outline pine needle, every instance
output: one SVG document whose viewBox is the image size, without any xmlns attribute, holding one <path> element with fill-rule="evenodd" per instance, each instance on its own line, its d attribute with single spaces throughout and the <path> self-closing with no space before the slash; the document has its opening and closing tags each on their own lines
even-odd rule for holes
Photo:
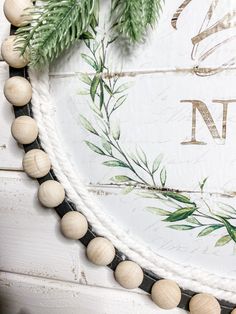
<svg viewBox="0 0 236 314">
<path fill-rule="evenodd" d="M 82 36 L 84 40 L 92 37 L 87 31 L 94 17 L 95 5 L 96 0 L 60 0 L 43 0 L 44 4 L 34 6 L 31 13 L 33 19 L 30 25 L 19 28 L 17 32 L 16 47 L 23 54 L 27 51 L 29 55 L 30 66 L 38 68 L 53 61 L 56 58 L 66 49 L 67 49 Z"/>
</svg>

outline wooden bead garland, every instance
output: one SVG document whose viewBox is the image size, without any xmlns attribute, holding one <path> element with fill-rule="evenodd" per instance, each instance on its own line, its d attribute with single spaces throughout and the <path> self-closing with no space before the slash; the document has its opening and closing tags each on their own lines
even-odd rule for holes
<svg viewBox="0 0 236 314">
<path fill-rule="evenodd" d="M 221 308 L 219 302 L 211 295 L 201 293 L 203 294 L 198 294 L 191 298 L 189 305 L 190 314 L 220 314 L 221 312 Z"/>
<path fill-rule="evenodd" d="M 171 280 L 167 280 L 163 279 L 156 282 L 153 286 L 151 291 L 151 295 L 152 299 L 156 305 L 157 305 L 161 308 L 167 310 L 176 308 L 179 304 L 181 300 L 181 291 L 179 287 L 175 282 Z"/>
<path fill-rule="evenodd" d="M 87 256 L 90 261 L 95 264 L 101 266 L 106 266 L 110 264 L 113 260 L 115 256 L 115 249 L 112 243 L 108 240 L 102 237 L 97 237 L 90 241 L 90 242 L 87 247 Z"/>
<path fill-rule="evenodd" d="M 143 272 L 140 266 L 134 262 L 130 261 L 124 261 L 120 263 L 119 263 L 115 270 L 115 278 L 118 283 L 123 287 L 127 289 L 133 289 L 138 288 L 141 284 L 143 280 L 144 276 Z"/>
<path fill-rule="evenodd" d="M 28 80 L 22 77 L 18 76 L 13 76 L 15 77 L 10 78 L 5 82 L 4 89 L 4 94 L 6 98 L 12 105 L 17 106 L 23 106 L 25 105 L 31 100 L 32 96 L 32 89 L 31 85 Z"/>
<path fill-rule="evenodd" d="M 29 144 L 33 142 L 34 142 L 38 135 L 38 128 L 36 123 L 34 119 L 28 116 L 20 116 L 14 120 L 12 124 L 11 131 L 12 135 L 18 143 L 23 144 Z"/>
<path fill-rule="evenodd" d="M 88 229 L 88 223 L 85 217 L 80 213 L 76 211 L 72 211 L 67 213 L 62 217 L 61 222 L 61 231 L 64 236 L 70 239 L 77 240 L 82 238 L 86 233 Z"/>
<path fill-rule="evenodd" d="M 30 176 L 34 178 L 40 178 L 46 175 L 50 170 L 51 164 L 48 155 L 43 151 L 39 149 L 33 149 L 26 153 L 23 159 L 23 168 L 26 173 Z"/>
<path fill-rule="evenodd" d="M 65 197 L 65 191 L 62 185 L 58 182 L 54 180 L 47 180 L 40 185 L 38 192 L 38 198 L 42 205 L 43 205 L 50 208 L 56 207 L 62 203 Z"/>
<path fill-rule="evenodd" d="M 27 15 L 28 13 L 26 9 L 31 8 L 32 8 L 33 5 L 31 0 L 5 0 L 3 8 L 4 9 L 4 13 L 9 22 L 13 25 L 17 27 L 19 27 L 25 25 L 29 23 L 29 18 Z"/>
<path fill-rule="evenodd" d="M 13 36 L 9 36 L 5 41 L 3 41 L 1 48 L 1 53 L 4 60 L 12 67 L 17 68 L 21 68 L 25 67 L 28 63 L 28 61 L 25 55 L 23 56 L 20 55 L 20 51 L 16 50 L 15 49 L 15 45 L 14 47 L 16 37 L 15 35 L 11 35 Z"/>
</svg>

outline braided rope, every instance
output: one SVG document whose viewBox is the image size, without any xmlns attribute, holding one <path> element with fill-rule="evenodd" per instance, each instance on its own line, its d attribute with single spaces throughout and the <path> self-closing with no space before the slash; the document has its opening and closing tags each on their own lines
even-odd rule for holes
<svg viewBox="0 0 236 314">
<path fill-rule="evenodd" d="M 236 303 L 236 281 L 233 279 L 216 275 L 208 272 L 201 268 L 175 263 L 153 252 L 150 247 L 140 241 L 136 241 L 132 236 L 126 234 L 123 230 L 113 223 L 111 219 L 106 215 L 98 204 L 98 201 L 90 194 L 80 178 L 79 174 L 75 174 L 63 150 L 57 133 L 54 119 L 55 107 L 50 93 L 48 68 L 41 72 L 29 71 L 31 82 L 33 89 L 32 108 L 34 117 L 38 124 L 40 138 L 43 148 L 49 155 L 53 169 L 58 179 L 62 184 L 66 191 L 68 199 L 74 203 L 77 209 L 85 215 L 97 234 L 108 238 L 115 246 L 119 250 L 142 267 L 151 271 L 160 277 L 175 280 L 182 288 L 199 292 L 210 293 L 220 300 L 223 299 L 229 302 Z"/>
</svg>

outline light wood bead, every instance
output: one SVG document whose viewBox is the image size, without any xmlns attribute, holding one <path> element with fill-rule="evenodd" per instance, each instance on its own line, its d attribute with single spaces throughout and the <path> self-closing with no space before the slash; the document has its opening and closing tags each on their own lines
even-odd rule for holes
<svg viewBox="0 0 236 314">
<path fill-rule="evenodd" d="M 67 213 L 62 217 L 61 222 L 61 231 L 64 236 L 70 239 L 76 240 L 80 239 L 87 233 L 88 227 L 88 223 L 85 217 L 80 213 L 76 211 L 72 211 Z"/>
<path fill-rule="evenodd" d="M 37 137 L 38 133 L 38 128 L 36 123 L 34 119 L 28 116 L 21 116 L 17 118 L 16 118 L 12 124 L 11 129 L 12 136 L 13 136 L 18 143 L 23 144 L 29 144 L 33 142 L 34 142 Z"/>
<path fill-rule="evenodd" d="M 36 178 L 40 178 L 46 175 L 50 170 L 51 165 L 48 154 L 47 154 L 43 151 L 39 149 L 33 149 L 28 152 L 25 155 L 23 159 L 23 167 L 25 172 L 31 177 Z"/>
<path fill-rule="evenodd" d="M 119 263 L 115 270 L 115 278 L 118 283 L 123 287 L 127 289 L 133 289 L 138 288 L 141 284 L 143 280 L 144 276 L 143 272 L 140 266 L 137 264 L 131 261 L 124 261 L 120 263 Z"/>
<path fill-rule="evenodd" d="M 189 305 L 190 314 L 220 314 L 221 312 L 221 308 L 219 303 L 212 295 L 206 294 L 197 294 L 191 298 Z"/>
<path fill-rule="evenodd" d="M 4 9 L 4 13 L 9 22 L 13 25 L 17 27 L 19 27 L 25 25 L 29 23 L 29 16 L 25 16 L 30 13 L 24 10 L 26 9 L 34 7 L 32 1 L 28 0 L 5 0 L 3 8 Z"/>
<path fill-rule="evenodd" d="M 31 100 L 32 96 L 32 89 L 31 85 L 28 80 L 22 77 L 18 76 L 13 76 L 15 77 L 10 78 L 5 82 L 4 89 L 4 94 L 6 98 L 12 105 L 17 106 L 23 106 L 25 105 Z"/>
<path fill-rule="evenodd" d="M 108 240 L 102 237 L 97 237 L 92 240 L 89 243 L 87 247 L 87 256 L 90 261 L 95 264 L 101 266 L 105 266 L 111 263 L 113 260 L 115 256 L 115 249 L 112 243 Z"/>
<path fill-rule="evenodd" d="M 232 314 L 236 314 L 236 309 L 235 309 L 230 313 Z"/>
<path fill-rule="evenodd" d="M 62 185 L 58 182 L 54 180 L 47 180 L 40 185 L 38 192 L 38 198 L 42 205 L 44 205 L 46 207 L 52 208 L 57 206 L 61 204 L 63 201 L 65 197 L 65 191 Z"/>
<path fill-rule="evenodd" d="M 17 68 L 21 68 L 25 67 L 28 63 L 26 56 L 21 56 L 19 51 L 17 50 L 15 50 L 15 45 L 14 47 L 16 35 L 11 35 L 13 36 L 9 36 L 6 40 L 4 40 L 2 44 L 1 49 L 2 58 L 12 67 Z"/>
<path fill-rule="evenodd" d="M 167 280 L 163 279 L 156 282 L 153 286 L 151 291 L 151 295 L 152 299 L 156 305 L 157 305 L 161 308 L 167 310 L 176 308 L 179 304 L 181 300 L 181 291 L 179 287 L 175 282 L 171 280 Z"/>
</svg>

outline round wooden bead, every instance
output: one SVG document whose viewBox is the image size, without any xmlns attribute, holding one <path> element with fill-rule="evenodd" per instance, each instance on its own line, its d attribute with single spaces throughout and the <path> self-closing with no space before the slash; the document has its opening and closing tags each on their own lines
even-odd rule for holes
<svg viewBox="0 0 236 314">
<path fill-rule="evenodd" d="M 34 178 L 40 178 L 46 175 L 50 170 L 51 165 L 48 154 L 47 154 L 43 151 L 39 149 L 33 149 L 28 152 L 25 155 L 23 159 L 23 167 L 25 172 L 30 176 Z"/>
<path fill-rule="evenodd" d="M 13 76 L 15 77 L 10 78 L 5 82 L 4 89 L 4 94 L 6 98 L 9 102 L 15 106 L 23 106 L 25 105 L 31 100 L 32 96 L 32 89 L 31 85 L 28 80 L 22 77 L 18 76 Z"/>
<path fill-rule="evenodd" d="M 38 192 L 38 198 L 43 206 L 52 208 L 57 206 L 61 204 L 63 201 L 65 197 L 65 191 L 62 185 L 58 182 L 54 180 L 47 180 L 40 185 Z"/>
<path fill-rule="evenodd" d="M 63 216 L 61 220 L 61 231 L 64 236 L 70 239 L 76 240 L 80 239 L 87 233 L 88 227 L 88 223 L 85 217 L 80 213 L 76 211 L 70 211 Z"/>
<path fill-rule="evenodd" d="M 123 287 L 127 289 L 131 289 L 138 288 L 141 284 L 143 280 L 144 276 L 143 272 L 140 266 L 135 263 L 131 261 L 124 261 L 120 263 L 119 263 L 115 270 L 115 277 L 117 282 Z"/>
<path fill-rule="evenodd" d="M 220 314 L 221 312 L 221 308 L 219 303 L 212 295 L 206 294 L 197 294 L 191 298 L 189 305 L 189 309 L 191 314 Z"/>
<path fill-rule="evenodd" d="M 167 310 L 176 308 L 179 304 L 181 299 L 181 291 L 179 287 L 175 282 L 171 280 L 167 280 L 163 279 L 156 282 L 153 286 L 151 292 L 151 296 L 154 303 L 158 305 L 160 308 L 165 309 Z"/>
<path fill-rule="evenodd" d="M 26 57 L 20 55 L 20 51 L 16 50 L 14 45 L 15 43 L 16 36 L 15 35 L 11 35 L 13 36 L 9 36 L 5 41 L 3 41 L 1 48 L 1 53 L 4 60 L 12 67 L 17 68 L 21 68 L 25 67 L 28 63 L 28 61 Z"/>
<path fill-rule="evenodd" d="M 28 12 L 26 11 L 25 10 L 32 7 L 33 5 L 31 0 L 5 0 L 3 10 L 4 8 L 4 13 L 9 22 L 13 25 L 17 27 L 19 27 L 25 25 L 29 23 L 29 16 L 27 16 Z"/>
<path fill-rule="evenodd" d="M 87 256 L 90 261 L 96 265 L 105 266 L 111 263 L 113 260 L 115 256 L 115 249 L 112 243 L 108 240 L 102 237 L 97 237 L 92 240 L 89 243 L 87 247 Z"/>
<path fill-rule="evenodd" d="M 38 133 L 38 128 L 36 123 L 34 119 L 28 116 L 21 116 L 17 118 L 16 118 L 12 124 L 11 131 L 13 137 L 21 144 L 29 144 L 33 142 L 34 142 L 37 137 Z"/>
<path fill-rule="evenodd" d="M 235 309 L 230 313 L 232 314 L 236 314 L 236 309 Z"/>
</svg>

